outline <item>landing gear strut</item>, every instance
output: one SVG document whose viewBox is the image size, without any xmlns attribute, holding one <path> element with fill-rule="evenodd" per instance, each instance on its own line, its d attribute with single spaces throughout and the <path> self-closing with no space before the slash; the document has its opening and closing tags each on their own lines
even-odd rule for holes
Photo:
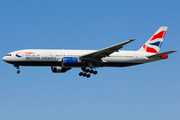
<svg viewBox="0 0 180 120">
<path fill-rule="evenodd" d="M 97 71 L 92 70 L 92 69 L 90 70 L 90 69 L 86 69 L 85 67 L 81 68 L 83 72 L 81 72 L 79 73 L 79 76 L 83 76 L 83 77 L 86 77 L 89 78 L 91 75 L 90 74 L 92 74 L 92 73 L 95 75 L 97 74 Z M 87 73 L 90 73 L 90 74 L 87 74 Z M 83 73 L 84 72 L 84 73 Z"/>
<path fill-rule="evenodd" d="M 19 67 L 19 65 L 14 65 L 14 67 L 16 67 L 18 69 L 17 74 L 21 73 L 20 72 Z"/>
</svg>

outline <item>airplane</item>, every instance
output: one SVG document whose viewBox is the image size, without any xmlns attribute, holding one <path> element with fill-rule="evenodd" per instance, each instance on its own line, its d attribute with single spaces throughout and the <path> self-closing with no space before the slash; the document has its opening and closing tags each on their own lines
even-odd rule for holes
<svg viewBox="0 0 180 120">
<path fill-rule="evenodd" d="M 94 69 L 96 68 L 103 67 L 124 67 L 142 64 L 156 61 L 166 59 L 168 58 L 168 54 L 175 52 L 177 52 L 176 50 L 160 53 L 159 52 L 166 33 L 168 27 L 164 26 L 161 26 L 155 33 L 139 50 L 135 51 L 120 51 L 119 49 L 123 48 L 123 46 L 135 40 L 136 39 L 131 39 L 121 43 L 102 49 L 98 50 L 67 50 L 61 49 L 63 50 L 43 49 L 30 49 L 20 50 L 8 53 L 8 54 L 1 59 L 6 62 L 12 64 L 18 69 L 17 73 L 19 74 L 20 73 L 19 66 L 51 66 L 51 69 L 53 73 L 64 73 L 73 68 L 81 68 L 82 70 L 83 71 L 79 73 L 79 76 L 81 76 L 89 78 L 92 74 L 96 75 L 97 73 L 98 72 Z"/>
</svg>

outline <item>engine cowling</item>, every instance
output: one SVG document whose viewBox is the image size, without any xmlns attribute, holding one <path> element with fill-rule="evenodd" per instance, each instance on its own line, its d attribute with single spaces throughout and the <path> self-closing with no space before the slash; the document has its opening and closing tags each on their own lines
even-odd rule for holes
<svg viewBox="0 0 180 120">
<path fill-rule="evenodd" d="M 63 57 L 62 64 L 64 66 L 69 66 L 67 67 L 76 66 L 78 65 L 79 62 L 80 64 L 80 60 L 76 57 Z"/>
<path fill-rule="evenodd" d="M 53 73 L 64 73 L 72 68 L 66 68 L 59 66 L 51 66 L 51 69 Z"/>
</svg>

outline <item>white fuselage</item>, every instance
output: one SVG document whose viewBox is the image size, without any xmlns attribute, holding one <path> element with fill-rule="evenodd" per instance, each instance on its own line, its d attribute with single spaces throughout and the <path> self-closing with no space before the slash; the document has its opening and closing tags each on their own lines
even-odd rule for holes
<svg viewBox="0 0 180 120">
<path fill-rule="evenodd" d="M 40 49 L 27 49 L 25 50 L 21 50 L 12 52 L 3 58 L 3 60 L 7 62 L 15 65 L 30 66 L 62 66 L 61 61 L 62 63 L 63 57 L 74 57 L 78 58 L 82 55 L 91 53 L 96 51 L 98 50 L 60 50 Z M 95 65 L 95 67 L 122 67 L 134 65 L 139 64 L 160 60 L 162 58 L 150 59 L 147 57 L 154 54 L 155 53 L 151 53 L 136 51 L 119 51 L 113 53 L 107 57 L 102 58 L 102 64 Z M 79 64 L 75 66 L 69 66 L 72 67 L 83 67 L 84 65 L 85 64 Z M 85 65 L 87 67 L 89 66 L 87 66 Z"/>
</svg>

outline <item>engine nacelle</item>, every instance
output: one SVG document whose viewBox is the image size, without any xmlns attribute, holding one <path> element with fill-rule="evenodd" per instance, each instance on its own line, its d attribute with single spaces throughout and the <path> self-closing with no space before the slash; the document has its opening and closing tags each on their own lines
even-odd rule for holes
<svg viewBox="0 0 180 120">
<path fill-rule="evenodd" d="M 64 73 L 72 68 L 66 68 L 59 66 L 51 66 L 51 69 L 53 73 Z"/>
<path fill-rule="evenodd" d="M 63 57 L 62 64 L 62 66 L 66 66 L 70 67 L 73 66 L 77 66 L 78 64 L 79 62 L 80 64 L 80 60 L 76 57 Z"/>
</svg>

